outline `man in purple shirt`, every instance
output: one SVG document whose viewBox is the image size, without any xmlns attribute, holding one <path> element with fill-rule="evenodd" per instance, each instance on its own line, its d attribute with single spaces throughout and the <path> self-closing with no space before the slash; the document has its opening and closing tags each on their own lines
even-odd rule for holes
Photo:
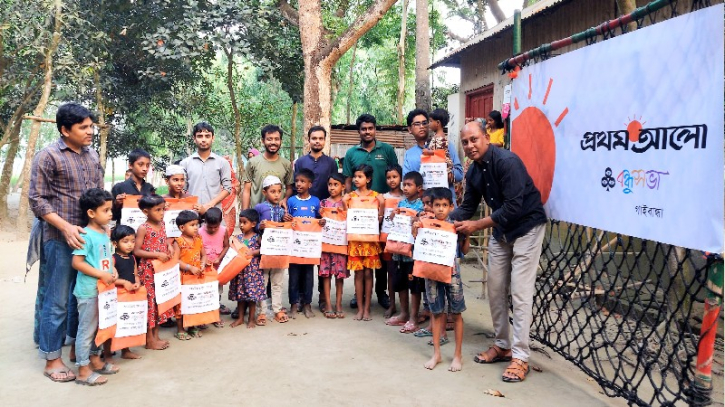
<svg viewBox="0 0 725 407">
<path fill-rule="evenodd" d="M 75 375 L 61 360 L 61 351 L 66 335 L 73 337 L 77 330 L 78 318 L 68 318 L 68 309 L 74 313 L 71 293 L 75 284 L 77 272 L 71 266 L 72 250 L 82 248 L 84 243 L 81 212 L 79 201 L 82 192 L 91 188 L 104 188 L 103 173 L 98 154 L 90 148 L 94 132 L 93 116 L 89 110 L 75 103 L 60 106 L 57 112 L 56 121 L 61 138 L 37 153 L 32 163 L 29 196 L 30 206 L 35 215 L 44 221 L 42 267 L 46 267 L 45 278 L 39 287 L 41 306 L 39 330 L 39 356 L 46 360 L 44 375 L 56 382 L 66 382 L 75 380 Z M 98 370 L 104 366 L 92 366 Z"/>
</svg>

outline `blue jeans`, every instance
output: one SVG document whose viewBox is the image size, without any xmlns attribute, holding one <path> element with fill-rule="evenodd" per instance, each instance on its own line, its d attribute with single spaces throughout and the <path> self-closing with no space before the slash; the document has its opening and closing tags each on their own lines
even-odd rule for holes
<svg viewBox="0 0 725 407">
<path fill-rule="evenodd" d="M 72 292 L 75 284 L 77 273 L 71 266 L 72 256 L 72 250 L 65 242 L 57 240 L 49 240 L 43 244 L 46 273 L 43 285 L 43 295 L 38 335 L 39 343 L 39 354 L 42 359 L 53 360 L 61 357 L 61 350 L 66 335 L 71 336 L 76 334 L 78 327 L 77 313 L 69 309 L 75 302 Z"/>
<path fill-rule="evenodd" d="M 90 356 L 95 355 L 97 356 L 101 354 L 99 347 L 95 344 L 95 339 L 99 323 L 98 297 L 93 297 L 89 298 L 81 298 L 77 299 L 78 304 L 79 324 L 75 343 L 76 345 L 76 366 L 87 366 L 90 362 Z"/>
<path fill-rule="evenodd" d="M 302 305 L 309 305 L 312 301 L 312 293 L 314 282 L 314 265 L 307 265 L 289 264 L 289 285 L 288 290 L 289 300 L 291 305 L 298 304 L 300 300 L 300 294 L 302 294 Z"/>
</svg>

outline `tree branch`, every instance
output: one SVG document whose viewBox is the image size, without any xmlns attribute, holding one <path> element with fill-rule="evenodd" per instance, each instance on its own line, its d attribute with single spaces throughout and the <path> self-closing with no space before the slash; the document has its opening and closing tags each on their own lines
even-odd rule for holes
<svg viewBox="0 0 725 407">
<path fill-rule="evenodd" d="M 287 0 L 278 0 L 276 4 L 281 13 L 285 19 L 293 25 L 299 28 L 299 15 L 298 11 L 287 2 Z"/>
<path fill-rule="evenodd" d="M 350 0 L 340 0 L 338 9 L 336 10 L 335 15 L 336 17 L 340 19 L 344 17 L 346 12 L 349 8 Z"/>
<path fill-rule="evenodd" d="M 373 27 L 384 15 L 397 0 L 375 0 L 373 4 L 364 12 L 338 37 L 329 43 L 327 46 L 320 50 L 319 56 L 322 58 L 330 58 L 333 63 L 337 61 L 343 55 L 355 44 L 357 40 Z"/>
<path fill-rule="evenodd" d="M 506 17 L 499 5 L 497 0 L 488 0 L 488 5 L 493 15 L 497 22 L 498 23 L 500 23 L 506 19 Z"/>
<path fill-rule="evenodd" d="M 449 38 L 456 41 L 463 43 L 467 42 L 469 38 L 463 37 L 456 34 L 449 30 L 445 30 L 445 35 Z"/>
</svg>

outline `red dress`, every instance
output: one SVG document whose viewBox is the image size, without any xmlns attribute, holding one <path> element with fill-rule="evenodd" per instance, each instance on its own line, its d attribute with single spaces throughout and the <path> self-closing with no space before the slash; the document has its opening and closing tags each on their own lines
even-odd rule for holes
<svg viewBox="0 0 725 407">
<path fill-rule="evenodd" d="M 150 259 L 141 258 L 138 265 L 138 276 L 140 283 L 144 285 L 147 291 L 148 309 L 148 327 L 153 328 L 158 324 L 164 323 L 170 318 L 174 316 L 174 310 L 171 309 L 162 314 L 158 314 L 155 294 L 154 281 L 154 269 Z M 168 247 L 167 238 L 163 223 L 160 230 L 155 230 L 148 222 L 142 225 L 146 230 L 141 249 L 147 251 L 157 253 L 159 252 L 168 253 Z"/>
</svg>

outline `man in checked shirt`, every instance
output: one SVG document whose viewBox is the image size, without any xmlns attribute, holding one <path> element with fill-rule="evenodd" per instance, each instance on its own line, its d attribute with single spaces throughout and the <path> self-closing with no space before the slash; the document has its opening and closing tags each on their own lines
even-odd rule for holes
<svg viewBox="0 0 725 407">
<path fill-rule="evenodd" d="M 44 221 L 43 242 L 43 252 L 47 270 L 42 289 L 44 293 L 41 307 L 39 333 L 39 356 L 46 361 L 44 375 L 56 382 L 66 382 L 75 380 L 75 375 L 61 360 L 62 347 L 66 336 L 74 337 L 78 327 L 78 318 L 67 317 L 77 313 L 74 297 L 70 296 L 78 274 L 71 266 L 73 250 L 81 248 L 84 243 L 79 200 L 82 192 L 90 188 L 104 188 L 103 173 L 97 152 L 90 148 L 94 133 L 94 117 L 88 109 L 75 103 L 69 103 L 60 107 L 55 115 L 60 138 L 39 152 L 32 163 L 29 193 L 30 206 L 35 215 Z"/>
</svg>

